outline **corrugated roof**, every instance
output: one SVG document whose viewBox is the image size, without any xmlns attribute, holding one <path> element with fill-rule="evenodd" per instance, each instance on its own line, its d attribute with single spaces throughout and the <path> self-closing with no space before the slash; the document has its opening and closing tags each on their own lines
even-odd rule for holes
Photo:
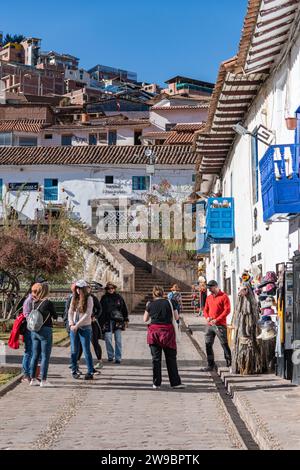
<svg viewBox="0 0 300 470">
<path fill-rule="evenodd" d="M 149 160 L 145 153 L 148 147 L 156 156 L 156 164 L 173 165 L 192 165 L 196 163 L 197 154 L 188 147 L 184 146 L 160 146 L 80 146 L 40 147 L 0 147 L 0 165 L 86 165 L 93 165 L 108 164 L 112 165 L 129 164 L 147 164 Z"/>
</svg>

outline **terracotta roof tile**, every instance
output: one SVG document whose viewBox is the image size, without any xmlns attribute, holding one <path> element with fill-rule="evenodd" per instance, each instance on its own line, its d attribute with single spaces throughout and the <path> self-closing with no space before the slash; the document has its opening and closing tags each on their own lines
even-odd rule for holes
<svg viewBox="0 0 300 470">
<path fill-rule="evenodd" d="M 170 133 L 170 131 L 155 131 L 151 132 L 148 132 L 143 134 L 142 138 L 149 139 L 160 139 L 162 140 L 167 139 Z"/>
<path fill-rule="evenodd" d="M 171 110 L 181 110 L 188 109 L 192 110 L 196 109 L 202 109 L 209 108 L 209 102 L 203 102 L 202 104 L 194 105 L 181 105 L 161 106 L 154 106 L 150 109 L 153 111 L 160 110 L 170 111 Z"/>
<path fill-rule="evenodd" d="M 205 123 L 201 122 L 199 123 L 180 123 L 176 125 L 173 129 L 173 130 L 178 131 L 199 131 L 199 130 L 204 128 L 205 127 Z"/>
<path fill-rule="evenodd" d="M 46 121 L 42 120 L 17 119 L 19 120 L 0 120 L 0 132 L 14 132 L 14 131 L 18 132 L 35 133 L 39 133 L 41 129 L 45 126 L 45 122 Z"/>
<path fill-rule="evenodd" d="M 109 164 L 113 165 L 128 164 L 148 164 L 148 159 L 145 155 L 145 151 L 148 147 L 156 154 L 156 164 L 179 165 L 195 164 L 197 156 L 196 153 L 185 146 L 176 145 L 166 146 L 159 146 L 81 146 L 41 147 L 0 147 L 0 165 L 92 165 Z"/>
</svg>

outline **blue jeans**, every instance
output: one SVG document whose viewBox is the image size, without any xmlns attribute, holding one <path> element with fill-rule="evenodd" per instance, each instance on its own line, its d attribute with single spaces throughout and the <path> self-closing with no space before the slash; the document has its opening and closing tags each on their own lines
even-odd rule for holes
<svg viewBox="0 0 300 470">
<path fill-rule="evenodd" d="M 22 363 L 22 367 L 24 375 L 29 377 L 30 375 L 30 364 L 32 356 L 32 345 L 31 332 L 27 329 L 24 335 L 24 353 Z"/>
<path fill-rule="evenodd" d="M 108 360 L 113 360 L 115 355 L 115 360 L 117 361 L 121 361 L 122 357 L 122 330 L 120 329 L 116 329 L 114 333 L 115 341 L 115 352 L 114 350 L 112 342 L 112 335 L 113 337 L 112 328 L 112 324 L 111 322 L 110 329 L 111 331 L 105 333 L 105 341 L 108 358 Z"/>
<path fill-rule="evenodd" d="M 88 373 L 92 375 L 94 372 L 93 361 L 90 347 L 92 332 L 92 328 L 78 329 L 76 332 L 70 331 L 71 349 L 71 357 L 72 373 L 76 373 L 77 369 L 77 365 L 79 350 L 79 344 L 81 343 L 85 359 L 87 365 Z"/>
<path fill-rule="evenodd" d="M 30 374 L 31 378 L 35 378 L 39 357 L 41 356 L 41 380 L 47 380 L 48 371 L 51 353 L 52 348 L 53 334 L 52 327 L 43 326 L 39 332 L 31 332 L 32 346 L 33 351 L 30 366 Z"/>
</svg>

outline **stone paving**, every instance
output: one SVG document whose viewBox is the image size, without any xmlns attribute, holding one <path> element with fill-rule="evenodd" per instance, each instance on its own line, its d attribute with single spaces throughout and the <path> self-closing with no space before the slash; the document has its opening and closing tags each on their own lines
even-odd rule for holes
<svg viewBox="0 0 300 470">
<path fill-rule="evenodd" d="M 186 390 L 170 390 L 165 369 L 163 387 L 159 390 L 152 390 L 150 351 L 146 343 L 146 329 L 140 317 L 132 317 L 130 327 L 123 335 L 124 359 L 121 365 L 106 363 L 101 375 L 95 376 L 94 382 L 73 381 L 68 367 L 69 359 L 69 349 L 56 347 L 53 351 L 49 373 L 49 379 L 55 388 L 45 389 L 21 384 L 0 399 L 0 449 L 96 449 L 100 450 L 131 449 L 180 449 L 240 449 L 242 445 L 237 432 L 225 412 L 213 381 L 208 374 L 199 372 L 199 367 L 203 365 L 198 354 L 187 335 L 183 334 L 178 354 L 180 373 L 183 381 L 187 386 Z M 9 352 L 9 363 L 20 363 L 21 350 Z"/>
<path fill-rule="evenodd" d="M 284 449 L 287 450 L 300 450 L 300 387 L 293 386 L 290 381 L 284 380 L 273 374 L 264 374 L 256 376 L 243 376 L 230 374 L 228 369 L 224 368 L 224 362 L 223 351 L 217 338 L 214 347 L 216 360 L 219 366 L 219 373 L 223 378 L 228 390 L 231 394 L 240 415 L 245 422 L 258 443 L 261 449 L 274 450 Z M 193 332 L 193 336 L 205 351 L 205 345 L 204 339 L 205 319 L 186 314 L 185 319 L 186 323 L 190 325 Z"/>
</svg>

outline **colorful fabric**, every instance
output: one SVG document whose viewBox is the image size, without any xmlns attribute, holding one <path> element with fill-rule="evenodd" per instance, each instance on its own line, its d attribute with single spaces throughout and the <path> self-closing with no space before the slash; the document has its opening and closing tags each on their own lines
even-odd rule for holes
<svg viewBox="0 0 300 470">
<path fill-rule="evenodd" d="M 174 328 L 172 324 L 150 324 L 148 326 L 147 343 L 150 345 L 157 345 L 164 349 L 168 348 L 177 350 L 175 332 Z"/>
</svg>

